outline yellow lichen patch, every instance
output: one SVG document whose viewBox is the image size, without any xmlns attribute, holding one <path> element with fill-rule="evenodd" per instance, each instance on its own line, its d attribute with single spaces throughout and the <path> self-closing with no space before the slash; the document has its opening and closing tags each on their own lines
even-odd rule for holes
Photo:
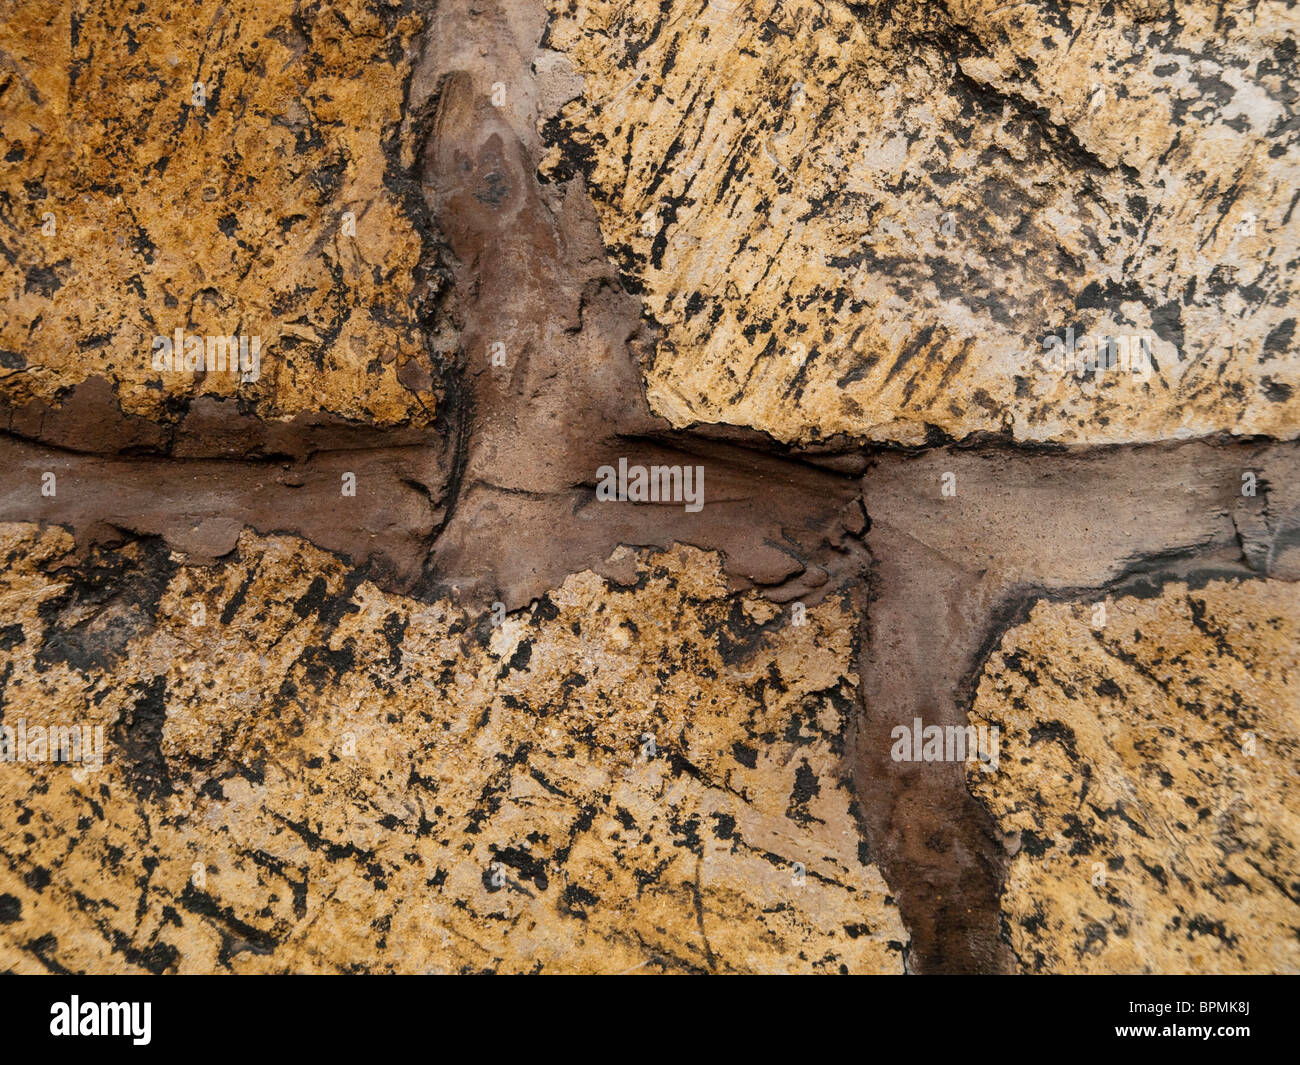
<svg viewBox="0 0 1300 1065">
<path fill-rule="evenodd" d="M 552 147 L 542 169 L 556 177 L 586 171 L 607 246 L 664 336 L 645 373 L 651 406 L 679 426 L 704 421 L 751 425 L 786 441 L 848 435 L 916 444 L 934 427 L 957 437 L 980 431 L 1007 432 L 1020 439 L 1091 443 L 1143 441 L 1222 431 L 1293 436 L 1300 421 L 1300 366 L 1293 357 L 1294 259 L 1300 218 L 1293 210 L 1297 152 L 1288 149 L 1287 51 L 1297 23 L 1279 4 L 1227 22 L 1213 4 L 1180 5 L 1179 22 L 1137 22 L 1130 11 L 1047 4 L 845 4 L 815 0 L 581 0 L 553 4 L 546 42 L 585 76 L 585 92 L 545 123 Z M 1089 373 L 1086 360 L 1104 337 L 1115 337 L 1117 369 Z M 1053 364 L 1052 336 L 1075 342 L 1078 369 L 1067 373 Z M 1150 356 L 1125 358 L 1128 345 Z"/>
<path fill-rule="evenodd" d="M 1198 589 L 1172 584 L 1154 599 L 1121 598 L 1076 605 L 1038 603 L 1027 623 L 1010 631 L 985 667 L 971 721 L 1000 728 L 1000 771 L 968 773 L 972 791 L 989 806 L 1014 853 L 1002 904 L 1006 929 L 1022 969 L 1034 972 L 1300 972 L 1300 823 L 1297 776 L 1300 765 L 1300 600 L 1293 585 L 1274 581 L 1214 582 Z"/>
<path fill-rule="evenodd" d="M 636 586 L 615 588 L 590 573 L 576 574 L 530 609 L 494 625 L 489 603 L 474 612 L 387 595 L 302 540 L 245 534 L 233 559 L 211 569 L 181 568 L 145 541 L 69 565 L 67 534 L 8 524 L 0 546 L 8 556 L 0 597 L 11 625 L 0 632 L 5 724 L 81 724 L 105 728 L 104 768 L 42 763 L 1 764 L 0 967 L 15 969 L 234 971 L 900 971 L 907 938 L 880 874 L 865 854 L 838 765 L 844 727 L 855 697 L 850 616 L 837 600 L 809 609 L 802 627 L 751 597 L 728 596 L 717 556 L 689 548 L 639 556 Z"/>
<path fill-rule="evenodd" d="M 164 419 L 180 397 L 237 395 L 263 418 L 321 411 L 378 426 L 427 421 L 432 405 L 430 366 L 418 323 L 420 240 L 400 185 L 399 123 L 420 18 L 359 0 L 326 3 L 300 19 L 287 6 L 250 1 L 205 8 L 148 1 L 120 11 L 118 5 L 37 5 L 0 1 L 0 221 L 6 253 L 0 257 L 0 393 L 10 404 L 56 400 L 61 390 L 97 376 L 112 382 L 127 413 Z M 245 381 L 228 369 L 178 370 L 154 369 L 154 337 L 174 338 L 177 328 L 189 335 L 260 338 L 261 371 Z"/>
</svg>

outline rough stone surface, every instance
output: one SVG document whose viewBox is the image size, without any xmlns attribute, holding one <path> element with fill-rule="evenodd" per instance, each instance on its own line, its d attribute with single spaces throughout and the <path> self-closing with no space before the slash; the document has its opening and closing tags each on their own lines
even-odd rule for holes
<svg viewBox="0 0 1300 1065">
<path fill-rule="evenodd" d="M 17 971 L 532 971 L 901 972 L 907 937 L 883 880 L 864 850 L 839 770 L 843 731 L 854 701 L 850 616 L 830 600 L 790 627 L 769 602 L 729 597 L 715 557 L 691 549 L 629 557 L 631 586 L 615 588 L 589 572 L 572 576 L 531 610 L 493 627 L 490 617 L 386 595 L 326 554 L 294 539 L 244 536 L 231 560 L 209 570 L 175 565 L 154 541 L 139 541 L 65 569 L 72 544 L 64 532 L 3 525 L 3 723 L 103 725 L 108 742 L 104 769 L 9 764 L 0 776 L 0 805 L 8 830 L 0 845 L 0 967 Z"/>
<path fill-rule="evenodd" d="M 238 397 L 242 407 L 266 419 L 319 412 L 380 426 L 429 422 L 435 403 L 432 363 L 420 327 L 421 303 L 433 294 L 418 223 L 419 190 L 403 178 L 399 131 L 407 78 L 423 19 L 391 4 L 351 0 L 314 5 L 311 12 L 251 0 L 210 8 L 146 1 L 126 11 L 105 3 L 79 7 L 6 0 L 0 4 L 0 207 L 0 394 L 4 407 L 63 404 L 74 387 L 99 378 L 124 412 L 172 423 L 194 396 Z M 188 334 L 261 336 L 261 379 L 242 383 L 230 372 L 165 372 L 152 369 L 152 341 L 181 329 Z M 98 445 L 93 433 L 82 433 L 80 450 Z M 355 217 L 355 236 L 344 233 L 346 212 Z"/>
<path fill-rule="evenodd" d="M 759 428 L 786 442 L 848 436 L 916 444 L 933 434 L 1005 433 L 1019 440 L 1097 443 L 1156 440 L 1223 431 L 1293 437 L 1300 417 L 1300 373 L 1294 342 L 1297 250 L 1295 81 L 1296 13 L 1280 3 L 1229 13 L 1220 5 L 929 2 L 845 4 L 815 0 L 579 0 L 554 3 L 546 43 L 584 76 L 584 92 L 549 121 L 549 174 L 586 173 L 607 244 L 664 337 L 646 371 L 651 408 L 677 425 L 718 421 Z M 1086 336 L 1149 336 L 1155 365 L 1147 378 L 1129 373 L 1055 372 L 1043 364 L 1043 340 Z"/>
<path fill-rule="evenodd" d="M 0 2 L 0 736 L 46 724 L 105 728 L 105 765 L 0 762 L 0 971 L 917 972 L 1296 970 L 1296 607 L 1300 560 L 1300 399 L 1296 395 L 1296 11 L 1277 4 L 708 0 L 243 0 L 217 8 Z M 188 332 L 263 337 L 261 378 L 152 372 L 151 338 Z M 893 731 L 917 719 L 949 728 L 992 722 L 1005 731 L 1000 772 L 893 758 Z M 1055 371 L 1042 360 L 1044 336 L 1148 335 L 1152 373 Z M 658 496 L 609 499 L 604 473 L 622 464 L 664 468 Z M 698 471 L 699 508 L 672 493 L 673 469 Z"/>
<path fill-rule="evenodd" d="M 990 807 L 1013 853 L 1002 903 L 1005 929 L 1022 972 L 1300 973 L 1300 807 L 1295 770 L 1300 758 L 1300 595 L 1287 583 L 1212 581 L 1199 589 L 1172 583 L 1154 598 L 1101 598 L 1095 603 L 1037 605 L 1026 623 L 1008 632 L 983 672 L 970 721 L 1001 728 L 1000 772 L 969 771 L 970 788 Z"/>
</svg>

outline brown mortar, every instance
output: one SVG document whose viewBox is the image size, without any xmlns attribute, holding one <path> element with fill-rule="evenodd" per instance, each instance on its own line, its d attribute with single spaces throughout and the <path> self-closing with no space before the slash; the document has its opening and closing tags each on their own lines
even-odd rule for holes
<svg viewBox="0 0 1300 1065">
<path fill-rule="evenodd" d="M 472 21 L 480 47 L 473 69 L 426 64 L 411 83 L 410 120 L 427 133 L 417 163 L 434 230 L 445 244 L 453 281 L 440 310 L 459 338 L 459 360 L 443 381 L 444 435 L 408 429 L 381 430 L 321 417 L 267 423 L 212 399 L 196 401 L 172 428 L 122 414 L 110 386 L 90 380 L 54 410 L 43 404 L 9 410 L 0 455 L 10 473 L 0 497 L 0 519 L 56 523 L 74 529 L 81 546 L 155 534 L 199 564 L 230 553 L 241 529 L 293 533 L 353 561 L 386 589 L 518 610 L 584 568 L 618 580 L 623 567 L 608 560 L 620 544 L 661 547 L 677 542 L 721 551 L 735 588 L 759 587 L 780 603 L 855 588 L 865 602 L 859 650 L 862 703 L 848 758 L 866 841 L 895 893 L 912 938 L 910 966 L 916 972 L 1004 972 L 1013 965 L 997 908 L 1007 856 L 990 817 L 968 791 L 963 765 L 893 763 L 889 730 L 901 723 L 963 724 L 984 657 L 1028 602 L 1043 596 L 1079 598 L 1188 576 L 1297 577 L 1294 548 L 1300 513 L 1274 500 L 1270 485 L 1300 481 L 1300 447 L 1229 440 L 1035 453 L 988 442 L 908 453 L 851 446 L 800 453 L 752 432 L 722 429 L 675 430 L 648 409 L 638 359 L 656 344 L 656 332 L 603 253 L 599 225 L 580 178 L 545 187 L 536 180 L 537 137 L 514 111 L 487 103 L 493 81 L 530 86 L 529 54 L 515 31 L 541 25 L 532 3 L 506 1 L 497 12 L 470 14 L 462 3 L 441 6 L 429 35 L 431 53 Z M 678 504 L 602 503 L 595 499 L 596 470 L 624 456 L 630 463 L 704 466 L 706 507 L 694 515 Z M 1259 496 L 1240 496 L 1240 474 L 1259 473 Z M 39 494 L 44 472 L 57 475 L 57 495 Z M 343 474 L 356 474 L 356 498 L 340 495 Z M 490 345 L 505 346 L 506 366 L 491 365 Z M 942 475 L 956 474 L 956 496 L 942 495 Z"/>
</svg>

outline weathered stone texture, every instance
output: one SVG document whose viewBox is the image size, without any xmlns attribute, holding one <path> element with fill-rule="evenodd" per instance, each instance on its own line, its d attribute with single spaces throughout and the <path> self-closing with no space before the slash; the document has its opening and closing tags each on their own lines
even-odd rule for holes
<svg viewBox="0 0 1300 1065">
<path fill-rule="evenodd" d="M 194 396 L 234 397 L 264 419 L 312 411 L 378 425 L 428 423 L 434 404 L 432 368 L 419 325 L 422 301 L 432 294 L 417 224 L 418 188 L 404 179 L 399 135 L 405 86 L 423 20 L 391 4 L 344 0 L 311 8 L 246 1 L 207 8 L 166 3 L 67 5 L 0 2 L 0 323 L 0 396 L 8 407 L 37 400 L 59 406 L 70 388 L 96 377 L 111 383 L 123 411 L 170 422 Z M 153 336 L 172 336 L 178 327 L 192 334 L 261 336 L 262 377 L 244 384 L 229 372 L 189 373 L 152 370 Z M 355 237 L 344 234 L 344 213 L 355 215 Z"/>
<path fill-rule="evenodd" d="M 0 971 L 1067 972 L 1300 970 L 1300 718 L 1299 536 L 1297 5 L 967 0 L 366 0 L 208 5 L 0 2 L 0 726 L 103 726 L 107 765 L 0 763 Z M 900 722 L 966 723 L 1001 729 L 1000 771 L 894 760 L 890 736 Z M 153 370 L 151 340 L 185 333 L 262 337 L 261 379 Z M 1149 337 L 1151 373 L 1054 371 L 1042 346 L 1048 335 Z M 658 495 L 608 500 L 600 469 L 659 467 Z M 700 500 L 676 499 L 671 469 L 695 468 Z"/>
<path fill-rule="evenodd" d="M 549 121 L 549 174 L 587 173 L 608 246 L 664 336 L 646 372 L 651 407 L 678 425 L 717 421 L 759 428 L 786 442 L 836 435 L 919 444 L 935 433 L 1004 432 L 1020 440 L 1083 443 L 1146 441 L 1225 431 L 1291 437 L 1300 425 L 1300 366 L 1294 343 L 1297 247 L 1296 12 L 1279 3 L 1231 11 L 1218 4 L 1134 5 L 974 2 L 843 5 L 802 0 L 578 0 L 553 4 L 547 42 L 585 77 L 585 91 Z M 1155 363 L 1151 373 L 1059 373 L 1043 365 L 1043 340 L 1074 335 L 1148 335 Z"/>
<path fill-rule="evenodd" d="M 1022 969 L 1029 972 L 1294 973 L 1300 970 L 1300 823 L 1295 766 L 1300 763 L 1300 598 L 1292 584 L 1272 580 L 1252 582 L 1213 581 L 1198 589 L 1174 583 L 1154 598 L 1121 598 L 1069 605 L 1041 602 L 1026 623 L 1009 631 L 985 668 L 970 721 L 1001 728 L 1000 770 L 993 775 L 971 767 L 971 789 L 991 809 L 1014 852 L 1003 900 L 1004 927 Z"/>
<path fill-rule="evenodd" d="M 729 596 L 716 557 L 691 549 L 629 557 L 631 585 L 622 589 L 584 572 L 500 627 L 440 602 L 427 605 L 383 593 L 331 557 L 296 539 L 243 536 L 236 556 L 215 568 L 179 567 L 149 540 L 71 564 L 66 534 L 6 524 L 0 607 L 9 619 L 0 650 L 5 722 L 102 724 L 108 737 L 106 767 L 95 773 L 64 764 L 6 764 L 0 774 L 0 913 L 0 966 L 18 971 L 431 971 L 901 971 L 907 938 L 881 876 L 863 849 L 839 768 L 843 732 L 854 698 L 849 615 L 829 600 L 796 627 L 761 599 Z"/>
</svg>

